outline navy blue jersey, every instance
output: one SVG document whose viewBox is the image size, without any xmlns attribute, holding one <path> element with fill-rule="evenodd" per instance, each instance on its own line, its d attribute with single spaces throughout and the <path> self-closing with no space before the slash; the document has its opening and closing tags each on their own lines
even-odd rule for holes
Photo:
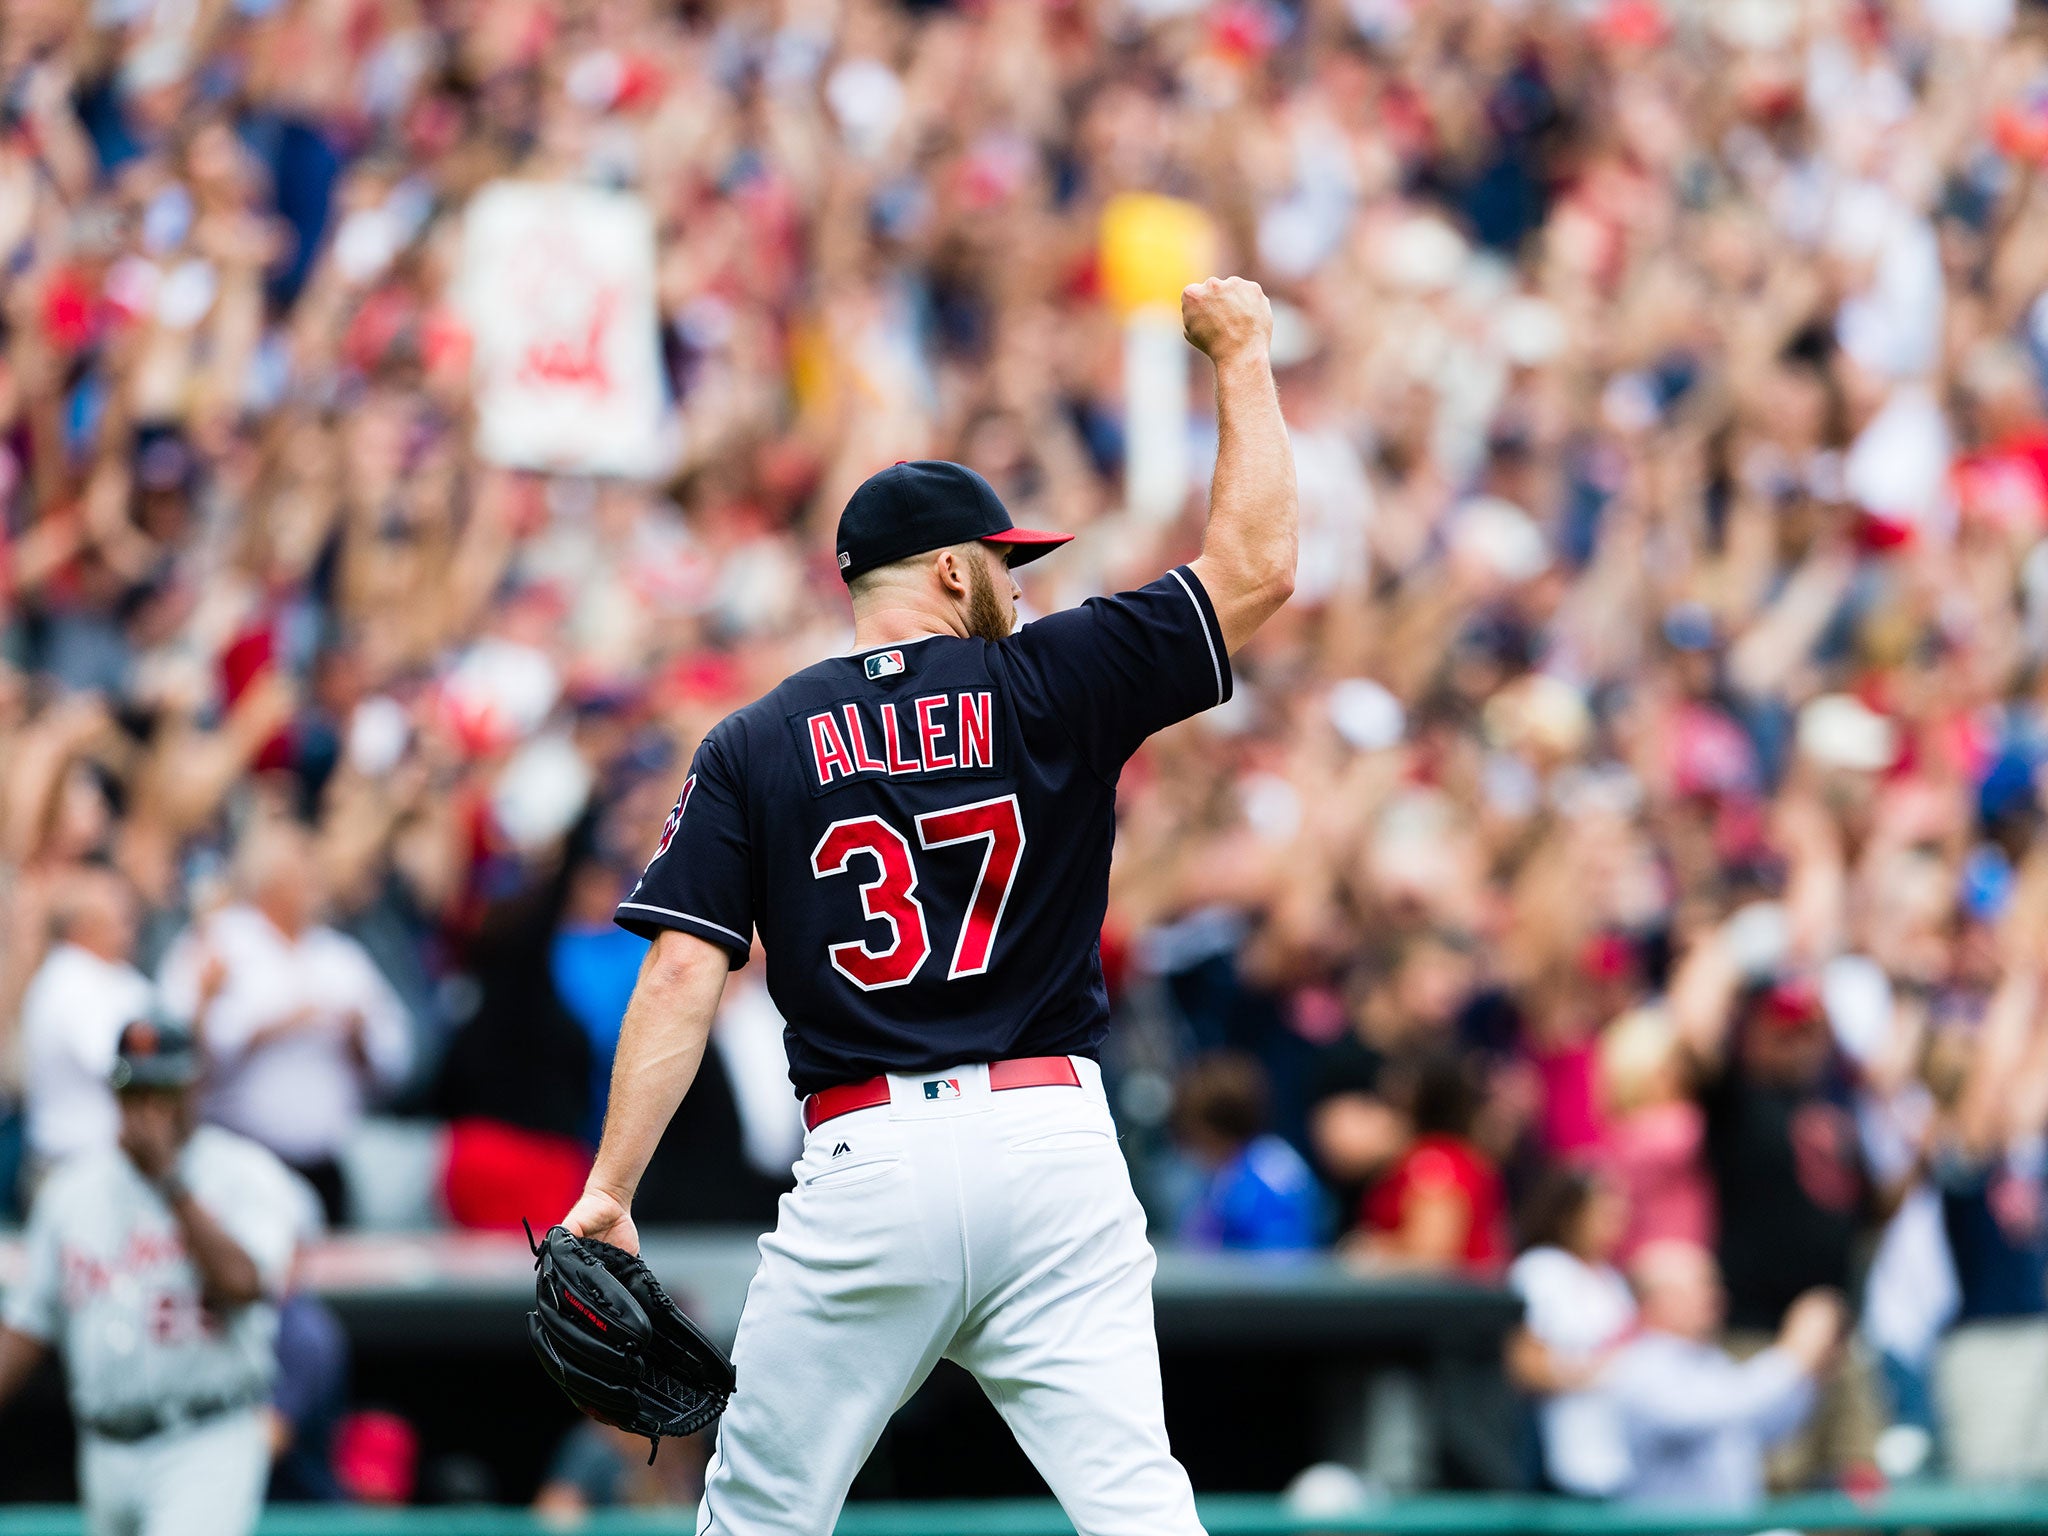
<svg viewBox="0 0 2048 1536">
<path fill-rule="evenodd" d="M 1229 697 L 1230 666 L 1211 603 L 1193 571 L 1183 566 L 1144 588 L 1042 618 L 999 643 L 943 635 L 876 647 L 804 669 L 706 734 L 642 880 L 616 913 L 619 924 L 648 938 L 669 927 L 723 946 L 739 966 L 757 929 L 766 952 L 768 989 L 785 1020 L 791 1076 L 799 1094 L 872 1076 L 1024 1055 L 1096 1052 L 1109 1022 L 1099 951 L 1114 830 L 1115 787 L 1122 765 L 1148 735 Z"/>
</svg>

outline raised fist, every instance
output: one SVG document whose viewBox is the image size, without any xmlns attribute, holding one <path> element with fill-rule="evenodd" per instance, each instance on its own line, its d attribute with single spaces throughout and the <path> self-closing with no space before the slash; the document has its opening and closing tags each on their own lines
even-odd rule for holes
<svg viewBox="0 0 2048 1536">
<path fill-rule="evenodd" d="M 1264 356 L 1270 343 L 1273 312 L 1259 284 L 1239 277 L 1213 277 L 1184 288 L 1181 296 L 1184 331 L 1188 341 L 1220 364 L 1245 354 Z"/>
</svg>

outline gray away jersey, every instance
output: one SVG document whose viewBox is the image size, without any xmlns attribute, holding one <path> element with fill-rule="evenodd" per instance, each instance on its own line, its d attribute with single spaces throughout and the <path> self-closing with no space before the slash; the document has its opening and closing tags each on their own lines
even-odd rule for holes
<svg viewBox="0 0 2048 1536">
<path fill-rule="evenodd" d="M 270 1152 L 218 1127 L 201 1126 L 181 1154 L 180 1171 L 197 1202 L 218 1219 L 255 1262 L 270 1298 L 218 1316 L 201 1305 L 199 1276 L 167 1204 L 119 1150 L 86 1152 L 56 1168 L 38 1193 L 26 1230 L 24 1274 L 3 1300 L 7 1326 L 57 1346 L 64 1356 L 74 1413 L 87 1420 L 202 1401 L 266 1396 L 275 1372 L 276 1311 L 300 1237 L 317 1222 L 307 1189 Z"/>
</svg>

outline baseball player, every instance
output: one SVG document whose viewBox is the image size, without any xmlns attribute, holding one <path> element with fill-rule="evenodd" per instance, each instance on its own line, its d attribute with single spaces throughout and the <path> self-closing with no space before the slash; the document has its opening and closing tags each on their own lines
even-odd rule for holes
<svg viewBox="0 0 2048 1536">
<path fill-rule="evenodd" d="M 63 1352 L 80 1437 L 79 1480 L 90 1536 L 240 1536 L 256 1526 L 270 1463 L 265 1405 L 275 1371 L 276 1299 L 310 1212 L 311 1196 L 270 1152 L 223 1129 L 195 1124 L 200 1057 L 190 1032 L 166 1022 L 134 1022 L 122 1030 L 113 1075 L 120 1116 L 119 1147 L 82 1153 L 55 1168 L 39 1192 L 27 1225 L 25 1274 L 6 1296 L 0 1336 L 0 1405 L 15 1392 L 52 1344 Z"/>
<path fill-rule="evenodd" d="M 1186 1536 L 1200 1530 L 1187 1477 L 1167 1448 L 1150 1290 L 1154 1263 L 1094 1060 L 1110 1017 L 1099 958 L 1120 768 L 1149 734 L 1229 698 L 1230 656 L 1290 596 L 1297 543 L 1293 464 L 1269 366 L 1270 308 L 1256 284 L 1230 277 L 1183 292 L 1185 334 L 1215 363 L 1220 441 L 1201 557 L 1144 587 L 1016 628 L 1013 566 L 1045 555 L 1068 536 L 1017 529 L 986 481 L 953 463 L 901 463 L 862 484 L 840 518 L 836 551 L 855 611 L 855 651 L 804 670 L 715 727 L 701 744 L 650 865 L 616 917 L 653 941 L 623 1023 L 602 1147 L 567 1229 L 637 1250 L 629 1204 L 652 1151 L 697 1070 L 729 966 L 742 966 L 758 929 L 808 1130 L 796 1175 L 749 1292 L 734 1351 L 736 1378 L 698 1516 L 699 1533 L 827 1533 L 887 1420 L 942 1357 L 973 1372 L 1083 1536 Z"/>
</svg>

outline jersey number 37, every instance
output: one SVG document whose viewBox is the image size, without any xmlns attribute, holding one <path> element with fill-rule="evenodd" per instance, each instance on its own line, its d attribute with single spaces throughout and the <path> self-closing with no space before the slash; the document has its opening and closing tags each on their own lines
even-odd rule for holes
<svg viewBox="0 0 2048 1536">
<path fill-rule="evenodd" d="M 860 939 L 827 946 L 832 967 L 864 992 L 905 985 L 915 978 L 933 950 L 924 909 L 917 896 L 918 877 L 911 844 L 901 831 L 874 814 L 833 822 L 810 855 L 814 879 L 845 874 L 858 854 L 871 858 L 875 877 L 860 884 L 864 916 L 888 926 L 891 940 L 879 949 Z M 1017 874 L 1025 839 L 1015 794 L 918 815 L 914 824 L 920 848 L 931 849 L 983 840 L 986 846 L 947 974 L 948 980 L 980 975 L 987 970 L 1004 911 Z"/>
</svg>

